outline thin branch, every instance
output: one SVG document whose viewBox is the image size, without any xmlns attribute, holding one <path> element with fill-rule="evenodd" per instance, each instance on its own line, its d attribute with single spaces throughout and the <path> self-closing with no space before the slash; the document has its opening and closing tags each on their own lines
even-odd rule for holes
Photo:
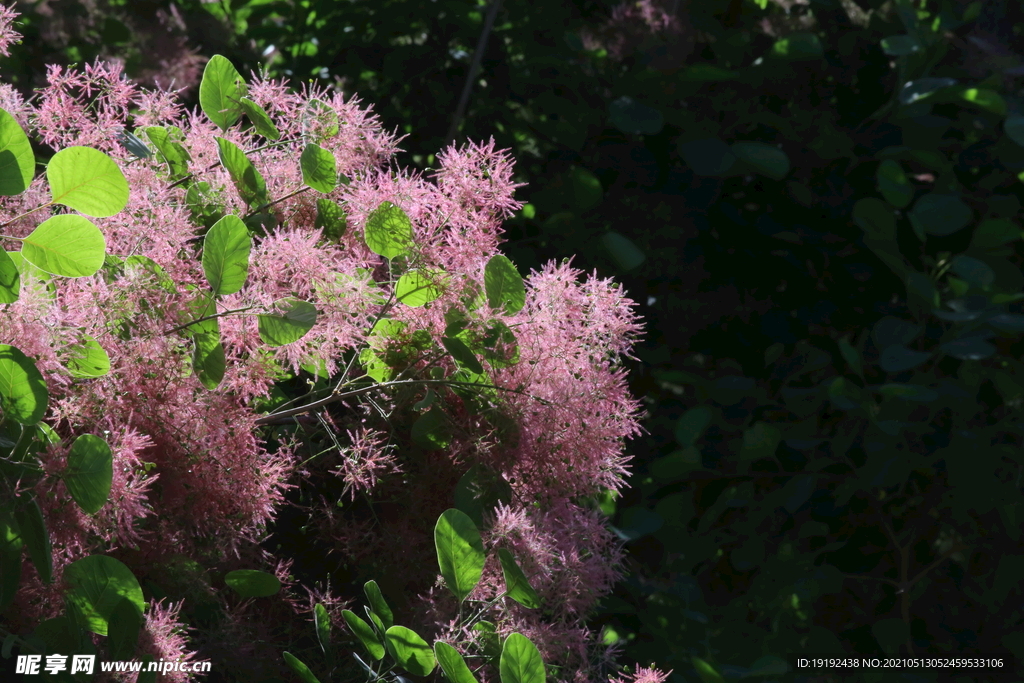
<svg viewBox="0 0 1024 683">
<path fill-rule="evenodd" d="M 446 138 L 445 147 L 449 146 L 454 142 L 466 110 L 472 88 L 480 69 L 484 52 L 502 0 L 492 0 L 473 58 L 453 119 Z"/>
<path fill-rule="evenodd" d="M 543 399 L 533 396 L 521 390 L 502 387 L 494 385 L 483 385 L 478 383 L 442 380 L 410 379 L 385 382 L 334 394 L 318 401 L 296 408 L 271 414 L 256 420 L 255 425 L 273 424 L 279 419 L 307 413 L 324 406 L 344 399 L 398 386 L 423 385 L 437 385 L 489 389 L 524 395 L 546 404 L 551 403 Z"/>
<path fill-rule="evenodd" d="M 170 334 L 207 320 L 214 319 L 236 313 L 244 312 L 259 307 L 255 305 L 224 311 L 201 317 L 178 326 L 164 331 L 164 334 Z"/>
</svg>

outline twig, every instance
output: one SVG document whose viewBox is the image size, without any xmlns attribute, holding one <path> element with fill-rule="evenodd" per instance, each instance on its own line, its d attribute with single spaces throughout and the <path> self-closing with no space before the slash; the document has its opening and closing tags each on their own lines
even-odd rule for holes
<svg viewBox="0 0 1024 683">
<path fill-rule="evenodd" d="M 407 379 L 374 384 L 345 392 L 340 392 L 303 406 L 271 414 L 256 420 L 254 424 L 259 425 L 273 424 L 280 419 L 310 412 L 322 406 L 348 398 L 398 386 L 421 385 L 438 385 L 473 388 L 490 389 L 529 396 L 547 405 L 551 402 L 532 396 L 523 391 L 494 385 L 484 385 L 476 383 L 447 380 Z"/>
<path fill-rule="evenodd" d="M 502 0 L 492 0 L 473 58 L 451 125 L 448 132 L 444 146 L 448 147 L 454 142 L 466 110 L 473 84 L 477 77 L 488 40 Z"/>
</svg>

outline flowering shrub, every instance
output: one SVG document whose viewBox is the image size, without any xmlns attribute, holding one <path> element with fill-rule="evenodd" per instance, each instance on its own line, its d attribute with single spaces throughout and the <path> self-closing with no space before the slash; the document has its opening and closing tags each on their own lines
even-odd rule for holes
<svg viewBox="0 0 1024 683">
<path fill-rule="evenodd" d="M 397 143 L 358 102 L 313 87 L 294 93 L 281 82 L 256 78 L 247 84 L 224 57 L 212 58 L 200 86 L 201 112 L 184 112 L 171 93 L 145 90 L 126 80 L 116 64 L 49 70 L 47 86 L 29 103 L 0 86 L 0 237 L 19 250 L 0 253 L 0 596 L 5 654 L 98 652 L 116 659 L 145 654 L 168 661 L 191 661 L 221 651 L 245 652 L 251 641 L 296 642 L 296 634 L 251 632 L 313 611 L 323 664 L 335 668 L 329 622 L 343 620 L 371 657 L 343 660 L 381 678 L 393 669 L 429 675 L 436 659 L 452 680 L 545 680 L 595 681 L 614 672 L 583 620 L 618 576 L 620 548 L 586 500 L 623 486 L 623 440 L 638 431 L 637 410 L 617 363 L 641 331 L 630 302 L 615 284 L 554 263 L 524 280 L 499 249 L 502 222 L 516 207 L 511 161 L 491 143 L 446 149 L 432 180 L 392 164 Z M 339 570 L 323 572 L 305 605 L 288 562 L 258 546 L 288 498 L 303 505 L 309 548 L 323 549 Z M 344 608 L 364 574 L 374 574 L 390 595 L 367 582 L 370 624 Z M 38 177 L 26 130 L 56 152 Z M 287 652 L 283 660 L 306 681 L 316 679 L 302 659 Z M 9 11 L 1 16 L 0 46 L 14 38 Z M 191 645 L 179 620 L 187 612 L 196 631 Z M 396 618 L 437 639 L 434 650 Z M 662 680 L 662 674 L 642 669 L 636 680 Z"/>
</svg>

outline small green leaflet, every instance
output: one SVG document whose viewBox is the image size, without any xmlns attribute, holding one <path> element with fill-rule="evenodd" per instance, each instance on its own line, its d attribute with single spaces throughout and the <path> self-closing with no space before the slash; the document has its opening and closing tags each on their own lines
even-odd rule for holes
<svg viewBox="0 0 1024 683">
<path fill-rule="evenodd" d="M 343 237 L 347 229 L 347 223 L 345 211 L 340 205 L 326 198 L 318 198 L 316 202 L 317 210 L 314 226 L 317 229 L 323 229 L 324 238 L 337 242 Z"/>
<path fill-rule="evenodd" d="M 295 672 L 304 683 L 320 683 L 320 681 L 304 663 L 289 652 L 285 651 L 283 657 L 288 666 Z"/>
<path fill-rule="evenodd" d="M 505 641 L 500 658 L 499 671 L 502 683 L 545 683 L 546 677 L 544 663 L 539 652 L 534 644 L 526 637 L 519 633 L 511 633 Z"/>
<path fill-rule="evenodd" d="M 503 572 L 508 597 L 528 608 L 535 609 L 541 606 L 540 598 L 530 584 L 526 576 L 516 562 L 510 551 L 505 548 L 499 548 L 498 553 Z"/>
<path fill-rule="evenodd" d="M 321 193 L 326 194 L 330 192 L 336 187 L 338 179 L 335 156 L 331 152 L 313 143 L 308 143 L 304 148 L 300 157 L 300 166 L 304 184 Z"/>
<path fill-rule="evenodd" d="M 76 503 L 88 514 L 96 514 L 106 503 L 111 489 L 113 472 L 112 465 L 112 453 L 109 446 L 102 438 L 89 434 L 83 434 L 76 439 L 68 456 L 67 466 L 62 476 L 64 482 Z"/>
<path fill-rule="evenodd" d="M 447 278 L 445 271 L 437 270 L 430 271 L 415 269 L 402 274 L 396 285 L 396 298 L 402 303 L 411 307 L 420 307 L 437 299 L 444 293 L 443 285 Z"/>
<path fill-rule="evenodd" d="M 282 314 L 276 315 L 264 314 L 258 315 L 258 329 L 261 340 L 271 346 L 277 347 L 294 342 L 303 337 L 316 324 L 317 310 L 314 305 L 308 302 L 293 298 L 288 298 L 277 302 L 275 306 L 282 310 Z"/>
<path fill-rule="evenodd" d="M 24 131 L 13 116 L 5 110 L 0 109 L 0 195 L 11 196 L 20 194 L 27 189 L 33 178 L 35 163 L 35 158 L 29 141 Z"/>
<path fill-rule="evenodd" d="M 241 289 L 247 279 L 252 242 L 251 237 L 244 223 L 236 215 L 228 214 L 216 222 L 210 229 L 205 238 L 202 259 L 202 264 L 206 278 L 215 296 L 222 296 L 235 293 Z"/>
<path fill-rule="evenodd" d="M 331 637 L 331 623 L 329 614 L 323 604 L 317 603 L 314 607 L 314 624 L 317 635 L 318 641 L 322 651 L 326 656 L 328 660 L 328 666 L 333 666 L 334 655 L 330 647 Z"/>
<path fill-rule="evenodd" d="M 481 538 L 476 526 L 466 514 L 453 508 L 445 511 L 439 518 L 435 526 L 434 537 L 440 571 L 448 587 L 460 602 L 465 599 L 481 579 L 486 557 Z"/>
<path fill-rule="evenodd" d="M 462 341 L 458 338 L 444 337 L 441 342 L 445 348 L 460 365 L 477 374 L 483 374 L 483 368 L 473 351 Z"/>
<path fill-rule="evenodd" d="M 370 605 L 371 610 L 376 614 L 386 629 L 393 625 L 393 615 L 392 611 L 384 599 L 380 589 L 376 582 L 372 580 L 364 583 L 364 592 Z"/>
<path fill-rule="evenodd" d="M 128 567 L 114 558 L 102 555 L 91 555 L 78 560 L 66 567 L 64 571 L 64 578 L 71 587 L 67 594 L 68 599 L 77 607 L 85 618 L 87 628 L 94 633 L 107 636 L 110 621 L 123 598 L 130 600 L 140 614 L 144 611 L 145 602 L 142 590 L 136 578 Z"/>
<path fill-rule="evenodd" d="M 180 132 L 175 128 L 154 127 L 145 128 L 145 133 L 167 163 L 171 178 L 176 180 L 188 174 L 188 165 L 191 160 L 189 153 L 181 144 L 171 139 L 170 130 Z"/>
<path fill-rule="evenodd" d="M 142 622 L 142 615 L 132 600 L 122 596 L 112 611 L 108 626 L 108 645 L 110 656 L 119 660 L 126 660 L 131 659 L 135 651 Z"/>
<path fill-rule="evenodd" d="M 59 214 L 47 219 L 22 240 L 21 253 L 25 259 L 43 271 L 67 277 L 86 277 L 94 274 L 103 266 L 105 255 L 105 239 L 99 229 L 85 217 L 75 214 Z"/>
<path fill-rule="evenodd" d="M 201 109 L 214 124 L 225 131 L 237 121 L 243 111 L 240 102 L 247 92 L 244 80 L 228 59 L 221 55 L 213 55 L 205 67 L 199 90 L 199 100 Z"/>
<path fill-rule="evenodd" d="M 129 189 L 127 181 L 116 162 L 106 154 L 98 150 L 82 146 L 75 146 L 61 150 L 51 158 L 47 166 L 46 175 L 51 189 L 53 202 L 67 206 L 86 215 L 96 217 L 108 217 L 119 213 L 127 204 L 129 197 Z"/>
<path fill-rule="evenodd" d="M 372 658 L 378 660 L 383 658 L 385 650 L 373 629 L 370 625 L 350 610 L 343 610 L 342 615 L 353 634 L 358 638 Z"/>
<path fill-rule="evenodd" d="M 276 140 L 280 138 L 280 134 L 267 113 L 261 106 L 251 99 L 244 97 L 239 99 L 239 104 L 242 109 L 250 120 L 258 133 L 269 140 Z"/>
<path fill-rule="evenodd" d="M 386 630 L 385 639 L 388 651 L 396 661 L 401 668 L 416 676 L 428 676 L 437 664 L 431 647 L 416 633 L 405 627 L 395 625 Z"/>
<path fill-rule="evenodd" d="M 110 359 L 106 352 L 93 337 L 83 334 L 83 342 L 70 347 L 67 367 L 72 376 L 78 378 L 94 378 L 106 375 L 110 369 Z"/>
<path fill-rule="evenodd" d="M 242 200 L 250 206 L 256 206 L 267 202 L 267 190 L 265 180 L 248 158 L 243 150 L 233 143 L 221 137 L 216 137 L 220 161 L 228 172 Z"/>
<path fill-rule="evenodd" d="M 32 561 L 41 580 L 48 584 L 53 582 L 52 572 L 53 568 L 51 540 L 40 507 L 34 497 L 27 500 L 22 499 L 15 507 L 14 516 L 21 537 L 28 549 L 28 554 Z"/>
<path fill-rule="evenodd" d="M 485 287 L 488 303 L 494 309 L 503 308 L 507 314 L 516 314 L 525 306 L 525 289 L 523 280 L 515 266 L 506 256 L 498 254 L 490 259 L 485 268 Z"/>
<path fill-rule="evenodd" d="M 411 431 L 411 438 L 414 444 L 427 450 L 437 450 L 447 447 L 451 442 L 452 438 L 445 413 L 438 407 L 434 407 L 419 416 L 413 424 Z M 368 368 L 367 373 L 373 375 Z"/>
<path fill-rule="evenodd" d="M 364 238 L 368 248 L 373 252 L 390 260 L 396 257 L 408 253 L 414 245 L 411 221 L 405 212 L 399 207 L 386 200 L 368 216 L 364 231 Z"/>
<path fill-rule="evenodd" d="M 477 681 L 460 653 L 447 643 L 439 640 L 434 643 L 434 655 L 448 679 L 455 683 L 477 683 Z"/>
<path fill-rule="evenodd" d="M 17 348 L 9 345 L 0 345 L 0 407 L 5 417 L 25 425 L 31 425 L 40 421 L 47 409 L 49 395 L 45 380 L 33 361 Z"/>
<path fill-rule="evenodd" d="M 8 304 L 17 301 L 20 295 L 21 283 L 21 279 L 19 270 L 13 259 L 6 250 L 0 249 L 0 304 Z"/>
<path fill-rule="evenodd" d="M 204 321 L 207 326 L 214 328 L 207 331 L 195 331 L 191 334 L 194 345 L 192 360 L 193 368 L 202 384 L 211 391 L 217 388 L 222 380 L 226 371 L 226 357 L 224 348 L 220 338 L 219 325 L 216 319 Z"/>
</svg>

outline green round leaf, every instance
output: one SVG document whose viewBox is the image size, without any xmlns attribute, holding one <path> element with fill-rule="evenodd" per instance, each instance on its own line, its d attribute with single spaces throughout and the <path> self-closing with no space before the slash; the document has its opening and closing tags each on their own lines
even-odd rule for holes
<svg viewBox="0 0 1024 683">
<path fill-rule="evenodd" d="M 454 647 L 442 641 L 436 641 L 433 648 L 435 657 L 448 679 L 453 683 L 477 683 L 477 680 L 461 655 Z"/>
<path fill-rule="evenodd" d="M 243 598 L 262 597 L 268 597 L 278 593 L 281 586 L 280 580 L 273 574 L 257 570 L 236 570 L 226 573 L 225 578 L 225 583 Z"/>
<path fill-rule="evenodd" d="M 112 454 L 109 446 L 102 438 L 89 434 L 78 436 L 73 444 L 68 457 L 67 467 L 63 475 L 63 479 L 72 497 L 86 514 L 95 514 L 107 502 L 112 484 Z"/>
<path fill-rule="evenodd" d="M 505 548 L 498 548 L 499 560 L 502 567 L 508 597 L 528 608 L 534 609 L 541 607 L 541 599 L 532 587 L 522 570 L 516 562 L 510 551 Z"/>
<path fill-rule="evenodd" d="M 280 138 L 280 134 L 267 113 L 259 104 L 248 98 L 244 97 L 239 99 L 239 104 L 242 109 L 250 120 L 258 133 L 269 140 L 276 140 Z"/>
<path fill-rule="evenodd" d="M 25 259 L 45 272 L 68 277 L 83 277 L 92 275 L 102 267 L 105 256 L 105 239 L 97 227 L 87 219 L 77 214 L 60 214 L 47 219 L 23 240 L 21 252 Z"/>
<path fill-rule="evenodd" d="M 502 683 L 545 683 L 546 677 L 544 663 L 539 652 L 534 644 L 525 636 L 519 633 L 511 633 L 506 640 L 502 649 L 499 664 L 499 672 Z"/>
<path fill-rule="evenodd" d="M 877 181 L 879 190 L 890 204 L 898 208 L 904 208 L 910 204 L 914 195 L 914 189 L 907 178 L 902 167 L 896 160 L 886 159 L 880 163 L 877 172 Z"/>
<path fill-rule="evenodd" d="M 368 216 L 364 231 L 364 239 L 369 249 L 375 253 L 388 259 L 392 259 L 405 254 L 414 246 L 411 222 L 409 218 L 401 208 L 389 202 L 385 201 Z"/>
<path fill-rule="evenodd" d="M 313 143 L 309 143 L 304 148 L 300 157 L 300 166 L 304 184 L 319 192 L 326 194 L 330 192 L 336 187 L 338 179 L 335 156 L 331 152 Z"/>
<path fill-rule="evenodd" d="M 52 583 L 52 548 L 50 536 L 40 507 L 34 497 L 27 500 L 22 499 L 16 506 L 14 512 L 14 519 L 21 538 L 27 547 L 29 556 L 35 566 L 41 580 L 45 583 Z"/>
<path fill-rule="evenodd" d="M 664 126 L 664 117 L 660 111 L 636 101 L 632 97 L 624 96 L 610 103 L 609 108 L 610 119 L 613 125 L 624 133 L 639 135 L 655 135 L 661 131 Z"/>
<path fill-rule="evenodd" d="M 4 417 L 10 418 L 22 424 L 31 425 L 40 421 L 45 413 L 48 402 L 48 392 L 44 378 L 33 361 L 15 347 L 7 345 L 0 345 L 0 404 Z"/>
<path fill-rule="evenodd" d="M 420 636 L 410 629 L 400 626 L 392 626 L 385 632 L 385 639 L 388 651 L 396 661 L 401 668 L 416 676 L 428 676 L 436 666 L 436 662 L 433 651 L 430 647 Z"/>
<path fill-rule="evenodd" d="M 17 301 L 20 295 L 21 283 L 21 279 L 19 269 L 10 255 L 6 250 L 0 249 L 0 304 L 8 304 Z"/>
<path fill-rule="evenodd" d="M 110 369 L 110 359 L 106 352 L 93 337 L 83 334 L 83 340 L 80 344 L 70 347 L 67 367 L 72 376 L 78 378 L 94 378 L 106 375 Z"/>
<path fill-rule="evenodd" d="M 437 270 L 429 271 L 416 269 L 405 272 L 399 279 L 396 285 L 396 297 L 398 301 L 411 307 L 419 307 L 438 299 L 444 292 L 443 284 L 446 279 L 446 275 L 443 271 Z"/>
<path fill-rule="evenodd" d="M 781 180 L 788 174 L 790 167 L 788 157 L 783 151 L 772 145 L 758 142 L 741 141 L 732 144 L 732 151 L 737 157 L 748 164 L 757 172 L 772 179 Z"/>
<path fill-rule="evenodd" d="M 699 63 L 688 66 L 682 73 L 681 79 L 685 81 L 702 82 L 710 82 L 734 80 L 739 79 L 739 73 L 735 71 L 725 69 L 706 63 Z"/>
<path fill-rule="evenodd" d="M 434 538 L 440 571 L 448 587 L 460 602 L 465 599 L 481 579 L 486 557 L 481 538 L 476 526 L 466 514 L 452 507 L 441 514 L 435 526 Z"/>
<path fill-rule="evenodd" d="M 372 658 L 378 660 L 383 658 L 385 650 L 373 629 L 369 624 L 353 612 L 349 610 L 343 610 L 342 615 L 353 634 L 358 638 Z"/>
<path fill-rule="evenodd" d="M 203 270 L 214 295 L 221 296 L 231 294 L 240 290 L 247 279 L 252 240 L 248 230 L 243 222 L 236 215 L 228 214 L 216 222 L 208 231 L 205 238 L 202 259 Z"/>
<path fill-rule="evenodd" d="M 0 109 L 0 195 L 7 196 L 18 195 L 27 189 L 33 178 L 35 163 L 35 158 L 29 141 L 24 131 L 13 116 L 5 110 Z"/>
<path fill-rule="evenodd" d="M 46 169 L 47 179 L 51 188 L 53 202 L 67 206 L 86 215 L 96 217 L 107 217 L 115 215 L 126 206 L 129 196 L 128 184 L 121 170 L 113 159 L 101 151 L 87 147 L 77 146 L 61 150 L 52 157 Z"/>
<path fill-rule="evenodd" d="M 729 172 L 736 161 L 736 156 L 728 144 L 717 138 L 685 141 L 679 144 L 679 153 L 695 174 L 703 176 L 722 176 Z"/>
<path fill-rule="evenodd" d="M 485 290 L 489 306 L 494 309 L 503 308 L 507 314 L 516 314 L 525 306 L 525 288 L 523 280 L 515 266 L 506 256 L 499 254 L 492 257 L 485 266 Z"/>
<path fill-rule="evenodd" d="M 957 196 L 947 194 L 929 193 L 919 198 L 909 213 L 910 220 L 916 231 L 938 236 L 945 236 L 955 233 L 970 224 L 973 214 L 970 208 Z"/>
<path fill-rule="evenodd" d="M 226 130 L 237 121 L 243 111 L 240 101 L 246 94 L 245 81 L 228 59 L 221 55 L 215 55 L 207 62 L 199 88 L 199 100 L 201 109 L 211 121 L 222 130 Z"/>
<path fill-rule="evenodd" d="M 107 636 L 109 623 L 122 598 L 128 599 L 137 609 L 140 614 L 144 611 L 145 602 L 142 590 L 137 580 L 128 567 L 116 559 L 102 555 L 93 555 L 77 560 L 64 569 L 64 578 L 71 587 L 66 596 L 79 610 L 85 618 L 87 626 L 92 632 Z"/>
<path fill-rule="evenodd" d="M 629 271 L 643 263 L 646 258 L 645 254 L 629 239 L 617 232 L 611 231 L 601 237 L 602 244 L 622 271 Z"/>
<path fill-rule="evenodd" d="M 278 306 L 283 309 L 283 313 L 279 315 L 262 314 L 258 316 L 258 329 L 261 340 L 271 346 L 281 346 L 296 341 L 304 336 L 315 324 L 317 316 L 317 310 L 312 303 L 292 298 L 278 301 Z"/>
</svg>

